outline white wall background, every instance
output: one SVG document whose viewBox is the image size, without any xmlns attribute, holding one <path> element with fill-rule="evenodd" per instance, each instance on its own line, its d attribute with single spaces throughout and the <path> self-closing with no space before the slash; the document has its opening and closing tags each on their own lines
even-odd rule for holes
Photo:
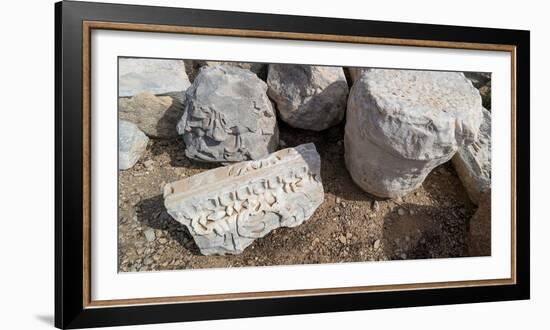
<svg viewBox="0 0 550 330">
<path fill-rule="evenodd" d="M 343 0 L 330 2 L 285 0 L 270 1 L 218 0 L 172 1 L 168 0 L 114 1 L 212 9 L 365 19 L 526 29 L 531 30 L 532 98 L 531 114 L 532 238 L 532 297 L 530 301 L 444 306 L 311 315 L 200 322 L 184 324 L 156 325 L 124 328 L 129 329 L 265 329 L 298 328 L 335 329 L 343 327 L 381 329 L 408 328 L 436 329 L 519 328 L 546 328 L 548 323 L 546 316 L 550 303 L 550 265 L 548 258 L 547 234 L 550 230 L 549 213 L 545 196 L 549 182 L 547 145 L 549 136 L 546 120 L 550 120 L 547 101 L 543 96 L 548 93 L 550 72 L 548 35 L 550 28 L 544 1 L 463 0 L 457 1 L 361 1 Z M 0 51 L 0 248 L 0 329 L 44 329 L 53 327 L 54 235 L 53 185 L 54 181 L 54 97 L 53 0 L 22 0 L 2 3 L 0 11 L 0 34 L 3 46 Z"/>
</svg>

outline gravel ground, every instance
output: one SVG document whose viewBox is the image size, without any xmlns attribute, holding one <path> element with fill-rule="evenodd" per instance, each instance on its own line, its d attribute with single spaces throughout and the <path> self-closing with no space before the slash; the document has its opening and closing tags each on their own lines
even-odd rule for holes
<svg viewBox="0 0 550 330">
<path fill-rule="evenodd" d="M 325 201 L 305 223 L 295 228 L 280 228 L 257 240 L 240 255 L 232 256 L 202 256 L 186 228 L 171 218 L 164 209 L 161 189 L 164 184 L 196 174 L 220 165 L 199 163 L 185 158 L 183 140 L 151 140 L 145 154 L 131 170 L 119 171 L 119 241 L 118 250 L 119 270 L 123 272 L 274 265 L 352 262 L 387 260 L 462 257 L 468 256 L 467 237 L 469 221 L 475 210 L 450 163 L 439 166 L 428 176 L 422 187 L 399 200 L 383 200 L 365 193 L 354 184 L 345 167 L 344 161 L 343 136 L 344 128 L 343 124 L 322 132 L 304 131 L 280 125 L 281 138 L 288 147 L 308 142 L 314 142 L 321 156 Z"/>
</svg>

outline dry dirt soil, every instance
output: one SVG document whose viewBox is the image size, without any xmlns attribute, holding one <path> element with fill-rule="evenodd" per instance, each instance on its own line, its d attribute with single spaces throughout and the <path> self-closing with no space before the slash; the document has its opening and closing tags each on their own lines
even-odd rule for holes
<svg viewBox="0 0 550 330">
<path fill-rule="evenodd" d="M 311 218 L 296 228 L 280 228 L 257 240 L 240 255 L 216 256 L 202 256 L 187 229 L 170 217 L 164 209 L 161 188 L 166 183 L 184 178 L 221 165 L 199 163 L 186 158 L 182 139 L 150 141 L 146 153 L 132 169 L 119 172 L 119 234 L 118 257 L 120 271 L 140 271 L 301 264 L 374 261 L 404 259 L 443 258 L 468 256 L 467 236 L 469 221 L 476 208 L 470 201 L 451 164 L 447 163 L 440 166 L 431 173 L 420 188 L 399 200 L 382 200 L 364 192 L 354 184 L 344 165 L 343 124 L 322 132 L 315 132 L 300 130 L 280 125 L 281 139 L 289 147 L 309 142 L 314 142 L 321 156 L 325 200 Z"/>
</svg>

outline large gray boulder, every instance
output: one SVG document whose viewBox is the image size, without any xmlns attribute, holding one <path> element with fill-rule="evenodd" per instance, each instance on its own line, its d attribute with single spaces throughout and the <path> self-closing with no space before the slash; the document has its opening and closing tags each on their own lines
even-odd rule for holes
<svg viewBox="0 0 550 330">
<path fill-rule="evenodd" d="M 185 91 L 190 85 L 185 69 L 184 60 L 151 59 L 135 58 L 119 58 L 119 97 L 133 96 L 141 92 L 149 92 L 153 94 L 160 94 Z"/>
<path fill-rule="evenodd" d="M 118 165 L 120 170 L 127 170 L 134 166 L 142 155 L 146 148 L 149 140 L 147 136 L 133 123 L 123 120 L 119 120 L 118 127 L 119 128 L 118 135 Z"/>
<path fill-rule="evenodd" d="M 479 204 L 482 194 L 491 188 L 491 113 L 487 110 L 483 108 L 483 121 L 480 127 L 480 133 L 477 140 L 473 144 L 461 147 L 453 157 L 452 162 L 470 198 L 475 204 Z"/>
<path fill-rule="evenodd" d="M 377 196 L 394 198 L 404 195 L 420 186 L 429 172 L 435 167 L 451 159 L 458 149 L 477 140 L 482 117 L 481 99 L 479 93 L 461 73 L 403 70 L 369 69 L 353 84 L 348 103 L 345 136 L 345 158 L 347 167 L 354 181 L 366 191 Z"/>
<path fill-rule="evenodd" d="M 202 69 L 192 85 L 187 91 L 185 112 L 177 126 L 179 134 L 183 135 L 186 146 L 186 155 L 190 158 L 201 161 L 218 162 L 235 162 L 247 160 L 259 159 L 274 151 L 278 145 L 278 129 L 274 110 L 266 93 L 267 88 L 266 84 L 250 71 L 232 66 L 220 65 Z"/>
<path fill-rule="evenodd" d="M 170 95 L 157 96 L 147 92 L 141 92 L 130 98 L 119 98 L 119 118 L 125 120 L 135 123 L 138 127 L 150 137 L 157 138 L 173 138 L 178 136 L 176 126 L 183 113 L 182 97 L 168 96 Z"/>
<path fill-rule="evenodd" d="M 259 160 L 243 162 L 229 166 L 216 168 L 179 181 L 168 184 L 164 187 L 164 204 L 169 214 L 179 222 L 186 226 L 193 237 L 202 254 L 239 254 L 256 239 L 263 237 L 273 230 L 280 227 L 295 227 L 307 220 L 324 200 L 324 193 L 320 173 L 320 157 L 312 143 L 281 150 Z"/>
<path fill-rule="evenodd" d="M 319 131 L 340 123 L 344 117 L 348 92 L 348 86 L 342 67 L 335 67 L 283 64 L 269 64 L 267 83 L 269 87 L 268 94 L 275 102 L 281 119 L 291 126 L 298 128 Z"/>
</svg>

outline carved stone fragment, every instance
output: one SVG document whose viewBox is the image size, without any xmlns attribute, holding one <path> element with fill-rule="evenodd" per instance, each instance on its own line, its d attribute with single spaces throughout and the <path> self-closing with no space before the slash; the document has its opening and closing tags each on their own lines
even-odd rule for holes
<svg viewBox="0 0 550 330">
<path fill-rule="evenodd" d="M 177 125 L 177 130 L 183 137 L 186 147 L 185 153 L 190 158 L 201 161 L 227 163 L 258 159 L 266 156 L 275 150 L 278 144 L 278 130 L 275 113 L 271 103 L 266 94 L 267 85 L 249 70 L 225 65 L 209 67 L 204 67 L 194 81 L 192 86 L 187 90 L 185 110 L 184 114 Z"/>
<path fill-rule="evenodd" d="M 275 152 L 259 160 L 242 162 L 228 166 L 216 168 L 182 180 L 168 184 L 164 188 L 164 204 L 169 214 L 175 219 L 186 226 L 193 237 L 202 254 L 206 255 L 217 254 L 239 254 L 256 239 L 264 236 L 278 227 L 294 227 L 300 225 L 311 216 L 324 199 L 324 193 L 320 173 L 320 157 L 313 143 L 309 143 Z"/>
<path fill-rule="evenodd" d="M 482 119 L 482 108 L 480 94 L 465 77 L 462 73 L 406 70 L 370 69 L 362 74 L 352 87 L 348 102 L 345 135 L 345 158 L 347 167 L 354 181 L 366 191 L 377 196 L 394 198 L 404 195 L 420 186 L 429 172 L 435 167 L 449 160 L 460 147 L 469 145 L 477 140 Z"/>
</svg>

